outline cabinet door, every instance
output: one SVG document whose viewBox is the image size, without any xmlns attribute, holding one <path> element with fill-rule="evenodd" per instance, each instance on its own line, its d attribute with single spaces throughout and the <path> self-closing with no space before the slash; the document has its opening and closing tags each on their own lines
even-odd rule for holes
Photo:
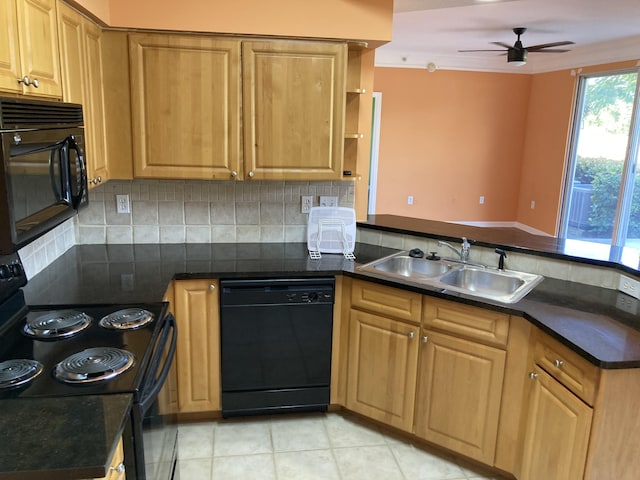
<svg viewBox="0 0 640 480">
<path fill-rule="evenodd" d="M 84 112 L 85 110 L 86 150 L 89 187 L 98 185 L 108 180 L 109 176 L 107 164 L 105 119 L 103 89 L 103 69 L 101 43 L 101 28 L 85 19 L 83 26 L 85 53 L 85 91 Z"/>
<path fill-rule="evenodd" d="M 154 178 L 232 179 L 242 174 L 240 167 L 240 40 L 219 39 L 208 37 L 155 34 L 131 34 L 129 46 L 130 51 L 134 160 L 134 176 Z"/>
<path fill-rule="evenodd" d="M 18 23 L 15 0 L 4 0 L 0 12 L 0 25 L 4 26 L 0 31 L 0 90 L 16 93 L 22 92 L 22 86 L 17 80 L 20 76 L 21 69 L 20 65 L 19 52 Z"/>
<path fill-rule="evenodd" d="M 243 79 L 244 147 L 245 175 L 257 179 L 304 179 L 309 180 L 342 179 L 346 67 L 346 44 L 283 42 L 243 42 Z"/>
<path fill-rule="evenodd" d="M 506 352 L 495 348 L 432 331 L 424 331 L 420 341 L 423 346 L 418 370 L 420 379 L 417 396 L 415 432 L 418 436 L 487 464 L 493 465 L 497 434 Z"/>
<path fill-rule="evenodd" d="M 534 376 L 526 429 L 521 480 L 578 480 L 583 478 L 592 418 L 592 409 L 540 368 L 536 367 L 533 371 Z"/>
<path fill-rule="evenodd" d="M 64 101 L 74 103 L 83 104 L 85 96 L 84 91 L 85 87 L 83 67 L 84 63 L 83 40 L 83 33 L 82 28 L 83 18 L 80 14 L 63 3 L 58 4 L 58 18 L 59 46 L 62 83 L 62 94 Z M 86 112 L 83 113 L 86 118 Z"/>
<path fill-rule="evenodd" d="M 221 409 L 220 396 L 219 312 L 218 301 L 218 282 L 210 280 L 182 280 L 175 282 L 175 314 L 178 326 L 177 360 L 178 378 L 178 405 L 180 413 L 189 412 L 217 411 Z"/>
<path fill-rule="evenodd" d="M 418 327 L 397 321 L 352 309 L 350 315 L 349 354 L 348 367 L 347 408 L 384 423 L 408 431 L 412 428 L 418 350 Z"/>
<path fill-rule="evenodd" d="M 43 96 L 62 97 L 62 91 L 58 53 L 58 40 L 56 6 L 56 0 L 18 0 L 17 3 L 19 43 L 20 47 L 21 67 L 20 77 L 28 76 L 31 81 L 37 80 L 38 86 L 32 85 L 24 87 L 24 93 Z"/>
</svg>

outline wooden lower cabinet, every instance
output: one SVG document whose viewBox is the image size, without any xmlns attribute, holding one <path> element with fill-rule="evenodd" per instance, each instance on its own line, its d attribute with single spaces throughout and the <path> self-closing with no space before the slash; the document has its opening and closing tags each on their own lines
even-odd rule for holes
<svg viewBox="0 0 640 480">
<path fill-rule="evenodd" d="M 426 329 L 419 340 L 423 346 L 418 367 L 419 377 L 415 413 L 415 435 L 489 465 L 493 464 L 497 437 L 506 354 L 503 350 Z"/>
<path fill-rule="evenodd" d="M 408 431 L 412 429 L 416 380 L 416 372 L 419 347 L 418 338 L 419 328 L 413 325 L 361 311 L 352 309 L 350 315 L 348 366 L 347 408 L 366 416 L 403 430 Z"/>
<path fill-rule="evenodd" d="M 531 373 L 533 384 L 526 426 L 522 470 L 519 480 L 583 480 L 593 413 L 593 409 L 587 405 L 542 369 L 536 366 Z"/>
<path fill-rule="evenodd" d="M 174 284 L 175 315 L 178 327 L 178 340 L 176 354 L 176 364 L 178 371 L 178 413 L 211 412 L 221 410 L 220 389 L 220 358 L 219 335 L 218 280 L 203 280 L 178 280 Z"/>
</svg>

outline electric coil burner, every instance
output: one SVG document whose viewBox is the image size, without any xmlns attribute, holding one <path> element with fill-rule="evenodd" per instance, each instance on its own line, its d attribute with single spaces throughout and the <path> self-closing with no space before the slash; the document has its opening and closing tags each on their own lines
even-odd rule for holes
<svg viewBox="0 0 640 480">
<path fill-rule="evenodd" d="M 43 366 L 39 361 L 24 359 L 15 359 L 13 360 L 8 360 L 0 363 L 0 389 L 17 387 L 30 381 L 39 375 L 43 370 Z"/>
<path fill-rule="evenodd" d="M 113 378 L 124 372 L 133 366 L 136 357 L 131 353 L 125 350 L 109 347 L 96 347 L 86 349 L 68 357 L 56 365 L 54 372 L 55 378 L 63 382 L 70 383 L 85 383 L 96 382 Z"/>
<path fill-rule="evenodd" d="M 91 324 L 92 318 L 85 313 L 73 310 L 56 310 L 46 313 L 35 318 L 27 319 L 22 331 L 27 335 L 39 339 L 56 339 L 69 337 L 81 332 Z"/>
<path fill-rule="evenodd" d="M 99 323 L 101 327 L 118 330 L 132 330 L 140 328 L 146 325 L 154 320 L 154 315 L 150 312 L 146 310 L 137 308 L 125 308 L 112 313 L 102 318 Z"/>
</svg>

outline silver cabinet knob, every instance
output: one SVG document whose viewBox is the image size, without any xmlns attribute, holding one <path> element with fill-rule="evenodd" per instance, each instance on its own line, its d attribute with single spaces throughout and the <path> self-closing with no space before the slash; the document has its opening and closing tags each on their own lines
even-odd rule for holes
<svg viewBox="0 0 640 480">
<path fill-rule="evenodd" d="M 120 474 L 124 472 L 125 471 L 125 467 L 123 463 L 121 463 L 115 467 L 111 465 L 110 470 L 113 470 L 119 473 Z"/>
<path fill-rule="evenodd" d="M 94 185 L 96 185 L 102 182 L 102 180 L 101 175 L 90 180 L 90 183 Z"/>
<path fill-rule="evenodd" d="M 210 284 L 209 287 L 209 291 L 213 291 L 215 290 L 215 286 L 214 284 Z"/>
<path fill-rule="evenodd" d="M 248 176 L 249 178 L 250 176 L 250 178 L 254 176 L 254 172 L 253 171 L 249 171 Z"/>
<path fill-rule="evenodd" d="M 412 331 L 410 331 L 407 335 L 409 339 L 413 339 L 415 337 L 415 333 Z"/>
<path fill-rule="evenodd" d="M 426 336 L 422 336 L 421 338 L 421 342 L 424 344 L 426 344 L 428 341 L 428 337 Z"/>
<path fill-rule="evenodd" d="M 25 85 L 25 86 L 29 86 L 31 83 L 31 82 L 30 78 L 26 75 L 24 77 L 20 78 L 17 79 L 18 83 L 21 83 Z"/>
<path fill-rule="evenodd" d="M 234 178 L 235 178 L 239 175 L 238 174 L 236 171 L 232 171 L 231 173 L 231 177 Z"/>
<path fill-rule="evenodd" d="M 559 368 L 563 367 L 565 361 L 557 359 L 553 361 L 553 365 L 557 368 Z"/>
<path fill-rule="evenodd" d="M 38 88 L 39 87 L 39 83 L 38 79 L 34 79 L 32 82 L 33 86 L 36 88 Z"/>
<path fill-rule="evenodd" d="M 529 374 L 529 378 L 532 380 L 536 380 L 539 374 L 535 372 L 530 372 Z"/>
</svg>

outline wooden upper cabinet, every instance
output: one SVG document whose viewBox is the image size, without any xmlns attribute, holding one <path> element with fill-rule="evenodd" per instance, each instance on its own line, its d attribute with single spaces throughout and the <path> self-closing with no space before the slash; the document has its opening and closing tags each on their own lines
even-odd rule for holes
<svg viewBox="0 0 640 480">
<path fill-rule="evenodd" d="M 60 40 L 60 61 L 62 73 L 62 92 L 64 101 L 82 104 L 85 126 L 85 157 L 90 188 L 108 180 L 104 107 L 101 43 L 101 28 L 61 2 L 58 8 L 58 28 Z"/>
<path fill-rule="evenodd" d="M 21 75 L 18 32 L 18 27 L 16 5 L 14 0 L 3 0 L 2 8 L 0 8 L 0 24 L 4 27 L 0 29 L 0 90 L 18 93 L 22 93 L 22 85 L 16 81 Z"/>
<path fill-rule="evenodd" d="M 62 92 L 58 54 L 58 38 L 56 8 L 56 0 L 4 0 L 0 19 L 10 26 L 7 32 L 0 33 L 0 68 L 2 69 L 0 87 L 10 92 L 52 97 L 62 97 Z M 12 19 L 16 14 L 17 22 Z M 24 79 L 20 83 L 17 79 Z"/>
<path fill-rule="evenodd" d="M 132 104 L 134 164 L 134 177 L 217 179 L 231 179 L 241 174 L 240 159 L 240 40 L 190 35 L 131 34 L 129 38 Z"/>
<path fill-rule="evenodd" d="M 286 179 L 337 180 L 342 179 L 346 68 L 347 48 L 345 44 L 279 41 L 275 42 L 243 42 L 243 81 L 244 149 L 245 176 L 256 179 Z"/>
<path fill-rule="evenodd" d="M 84 104 L 87 151 L 87 160 L 89 187 L 94 186 L 108 180 L 109 176 L 106 147 L 106 136 L 105 121 L 103 69 L 101 39 L 102 31 L 100 27 L 86 20 L 83 25 L 85 52 L 85 100 Z"/>
</svg>

